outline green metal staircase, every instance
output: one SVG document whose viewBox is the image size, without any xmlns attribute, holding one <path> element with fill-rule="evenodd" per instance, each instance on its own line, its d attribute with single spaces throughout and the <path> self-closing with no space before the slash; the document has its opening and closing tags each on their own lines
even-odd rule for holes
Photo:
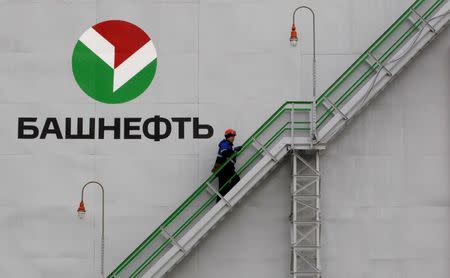
<svg viewBox="0 0 450 278">
<path fill-rule="evenodd" d="M 292 194 L 293 205 L 292 218 L 292 250 L 291 269 L 292 277 L 321 277 L 320 268 L 320 176 L 318 151 L 325 149 L 326 144 L 380 92 L 411 60 L 447 26 L 450 20 L 450 3 L 445 0 L 417 0 L 316 100 L 317 120 L 315 124 L 311 120 L 312 101 L 289 101 L 280 106 L 245 142 L 237 155 L 242 163 L 236 172 L 242 179 L 226 196 L 219 196 L 222 200 L 216 204 L 218 192 L 214 184 L 218 175 L 212 174 L 119 265 L 107 277 L 161 277 L 186 256 L 215 225 L 279 163 L 288 153 L 292 154 L 294 172 Z M 314 124 L 317 130 L 317 141 L 311 141 L 310 131 Z M 301 163 L 306 171 L 301 174 L 298 168 Z M 301 193 L 311 187 L 315 187 L 307 194 Z M 310 214 L 304 214 L 308 209 L 312 210 Z"/>
</svg>

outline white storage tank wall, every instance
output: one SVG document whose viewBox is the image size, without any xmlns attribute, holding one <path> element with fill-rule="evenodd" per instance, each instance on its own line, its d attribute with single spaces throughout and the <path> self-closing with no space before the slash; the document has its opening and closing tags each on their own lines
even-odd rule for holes
<svg viewBox="0 0 450 278">
<path fill-rule="evenodd" d="M 295 1 L 168 1 L 4 1 L 0 2 L 0 74 L 0 161 L 2 184 L 0 224 L 1 248 L 0 277 L 99 277 L 100 196 L 93 186 L 86 194 L 87 218 L 81 221 L 74 216 L 82 184 L 91 179 L 101 180 L 106 189 L 106 269 L 108 273 L 133 249 L 208 176 L 222 131 L 230 127 L 238 129 L 238 143 L 243 141 L 283 102 L 290 99 L 310 99 L 311 28 L 309 15 L 303 14 L 297 18 L 301 48 L 291 49 L 288 41 L 292 10 L 299 4 L 310 5 L 317 13 L 318 90 L 322 92 L 385 29 L 395 20 L 412 1 L 383 0 Z M 448 30 L 378 99 L 329 146 L 322 159 L 323 179 L 323 277 L 448 277 L 449 244 L 448 239 L 448 114 L 449 38 Z M 169 277 L 287 277 L 289 273 L 289 167 L 288 162 L 229 216 Z M 158 51 L 158 67 L 155 79 L 146 93 L 128 104 L 108 105 L 94 102 L 81 91 L 73 79 L 70 62 L 73 48 L 81 33 L 94 24 L 107 19 L 123 19 L 137 24 L 151 36 Z M 176 139 L 176 134 L 161 142 L 104 139 L 96 141 L 58 140 L 53 139 L 24 141 L 17 140 L 17 116 L 52 117 L 150 117 L 156 115 L 197 117 L 216 128 L 212 139 L 193 140 L 189 130 L 185 140 Z"/>
<path fill-rule="evenodd" d="M 449 277 L 449 119 L 449 51 L 450 33 L 448 29 L 427 49 L 362 113 L 330 144 L 321 156 L 322 190 L 322 246 L 321 250 L 323 277 L 346 278 Z M 290 206 L 288 186 L 290 182 L 290 165 L 288 160 L 281 170 L 267 180 L 220 225 L 195 252 L 178 266 L 168 277 L 289 277 L 289 227 L 287 223 Z"/>
<path fill-rule="evenodd" d="M 449 277 L 449 108 L 449 51 L 450 33 L 448 29 L 412 64 L 389 86 L 383 94 L 330 145 L 322 160 L 323 184 L 322 205 L 324 218 L 323 245 L 323 262 L 325 277 Z"/>
</svg>

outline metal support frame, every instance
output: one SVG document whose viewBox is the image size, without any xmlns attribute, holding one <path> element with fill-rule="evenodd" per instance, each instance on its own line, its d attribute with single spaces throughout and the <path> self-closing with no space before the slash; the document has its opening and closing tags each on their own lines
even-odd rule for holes
<svg viewBox="0 0 450 278">
<path fill-rule="evenodd" d="M 172 244 L 178 248 L 184 253 L 186 253 L 186 251 L 182 245 L 172 237 L 168 231 L 162 227 L 160 229 L 163 235 L 166 239 L 170 240 Z"/>
<path fill-rule="evenodd" d="M 264 145 L 259 142 L 256 138 L 252 137 L 253 142 L 254 144 L 253 146 L 257 149 L 261 148 L 274 162 L 278 162 L 278 159 L 268 150 L 267 149 Z M 255 145 L 256 143 L 256 147 Z"/>
<path fill-rule="evenodd" d="M 214 187 L 209 183 L 207 181 L 207 190 L 214 195 L 219 196 L 217 197 L 221 197 L 219 198 L 224 201 L 228 207 L 231 207 L 231 205 L 229 201 Z"/>
<path fill-rule="evenodd" d="M 378 71 L 385 70 L 386 74 L 391 77 L 392 76 L 393 76 L 392 72 L 383 64 L 372 54 L 370 53 L 368 53 L 368 56 L 375 61 L 375 63 L 380 67 L 376 70 Z M 371 66 L 373 65 L 369 62 L 371 61 L 366 60 L 367 63 Z"/>
<path fill-rule="evenodd" d="M 431 32 L 436 33 L 436 29 L 430 24 L 428 20 L 424 19 L 416 10 L 412 9 L 409 10 L 416 15 L 422 23 L 423 23 L 428 27 Z M 415 21 L 413 19 L 409 18 L 408 19 L 413 23 L 415 23 Z"/>
<path fill-rule="evenodd" d="M 326 106 L 330 105 L 333 109 L 334 107 L 333 113 L 336 114 L 336 112 L 340 114 L 344 120 L 348 120 L 349 119 L 347 115 L 340 110 L 329 98 L 325 96 L 324 99 L 328 105 L 324 105 L 328 108 L 330 108 Z"/>
<path fill-rule="evenodd" d="M 311 154 L 300 154 L 292 149 L 292 179 L 291 196 L 292 200 L 291 225 L 291 274 L 293 278 L 306 277 L 317 278 L 321 278 L 320 261 L 320 232 L 321 228 L 320 209 L 320 179 L 319 156 L 318 149 Z"/>
</svg>

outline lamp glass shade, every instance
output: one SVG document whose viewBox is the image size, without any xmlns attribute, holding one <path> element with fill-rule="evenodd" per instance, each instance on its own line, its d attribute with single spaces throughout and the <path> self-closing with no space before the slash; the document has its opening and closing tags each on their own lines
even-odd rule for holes
<svg viewBox="0 0 450 278">
<path fill-rule="evenodd" d="M 290 41 L 290 43 L 292 47 L 296 47 L 298 43 L 298 38 L 291 38 Z"/>
</svg>

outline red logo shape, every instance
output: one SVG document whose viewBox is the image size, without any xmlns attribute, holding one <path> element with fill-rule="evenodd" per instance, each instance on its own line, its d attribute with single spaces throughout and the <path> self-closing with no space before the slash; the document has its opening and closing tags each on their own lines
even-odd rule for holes
<svg viewBox="0 0 450 278">
<path fill-rule="evenodd" d="M 91 27 L 101 35 L 115 47 L 115 51 L 114 68 L 116 68 L 149 41 L 150 41 L 150 37 L 141 29 L 135 25 L 125 21 L 119 20 L 109 20 L 97 24 Z"/>
</svg>

